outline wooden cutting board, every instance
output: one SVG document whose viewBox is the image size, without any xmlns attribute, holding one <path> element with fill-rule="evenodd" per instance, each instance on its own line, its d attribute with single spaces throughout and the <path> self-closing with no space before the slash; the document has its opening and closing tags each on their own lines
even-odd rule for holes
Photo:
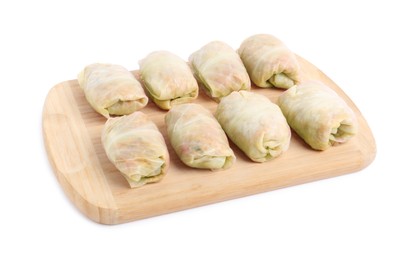
<svg viewBox="0 0 406 260">
<path fill-rule="evenodd" d="M 170 153 L 171 163 L 168 173 L 161 182 L 147 185 L 136 189 L 130 189 L 128 184 L 108 159 L 101 144 L 101 131 L 106 119 L 94 111 L 87 102 L 76 80 L 62 82 L 51 89 L 45 101 L 43 112 L 43 135 L 48 156 L 58 180 L 66 194 L 82 213 L 94 221 L 105 224 L 117 224 L 240 197 L 358 171 L 369 165 L 375 157 L 376 149 L 374 138 L 365 120 L 355 105 L 338 86 L 314 66 L 302 58 L 298 57 L 305 77 L 323 82 L 336 91 L 349 105 L 357 115 L 359 123 L 359 133 L 347 143 L 333 147 L 323 152 L 311 150 L 296 134 L 293 134 L 289 151 L 274 160 L 263 163 L 251 162 L 236 146 L 230 144 L 238 159 L 232 168 L 225 171 L 198 170 L 187 167 L 180 161 L 169 143 L 164 123 L 165 111 L 158 109 L 151 101 L 142 111 L 149 115 L 164 135 Z M 252 91 L 265 95 L 275 102 L 283 90 L 273 89 L 264 89 L 253 87 Z M 195 101 L 214 112 L 217 104 L 208 98 L 203 92 Z"/>
</svg>

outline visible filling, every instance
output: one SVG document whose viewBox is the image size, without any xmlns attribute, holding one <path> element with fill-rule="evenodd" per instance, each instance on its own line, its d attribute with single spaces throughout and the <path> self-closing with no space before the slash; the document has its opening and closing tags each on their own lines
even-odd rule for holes
<svg viewBox="0 0 406 260">
<path fill-rule="evenodd" d="M 188 102 L 188 101 L 193 99 L 197 97 L 196 92 L 198 91 L 192 91 L 192 92 L 185 94 L 184 95 L 175 97 L 168 100 L 165 100 L 154 98 L 154 100 L 161 108 L 168 109 L 172 106 L 178 104 L 182 104 Z"/>
<path fill-rule="evenodd" d="M 295 85 L 295 82 L 282 72 L 283 73 L 276 74 L 272 76 L 269 80 L 270 83 L 274 86 L 279 88 L 283 88 L 287 89 Z"/>
<path fill-rule="evenodd" d="M 267 153 L 266 158 L 271 158 L 279 156 L 282 152 L 282 147 L 280 142 L 279 141 L 271 140 L 263 143 L 264 146 L 267 151 L 268 155 Z"/>
<path fill-rule="evenodd" d="M 337 127 L 333 127 L 331 130 L 329 138 L 330 143 L 334 144 L 335 143 L 337 142 L 340 143 L 347 141 L 347 139 L 353 135 L 354 135 L 352 125 L 345 124 L 343 123 L 339 123 L 341 124 Z"/>
<path fill-rule="evenodd" d="M 202 156 L 202 157 L 194 159 L 194 164 L 200 168 L 215 169 L 219 169 L 223 168 L 226 162 L 226 156 Z"/>
<path fill-rule="evenodd" d="M 155 169 L 147 175 L 135 174 L 131 176 L 131 179 L 136 182 L 138 182 L 142 180 L 145 180 L 152 177 L 159 175 L 161 173 L 162 167 L 158 167 L 160 168 Z"/>
<path fill-rule="evenodd" d="M 137 172 L 133 174 L 130 176 L 125 175 L 126 179 L 130 182 L 131 187 L 136 187 L 144 185 L 144 184 L 149 182 L 153 182 L 153 179 L 159 180 L 157 178 L 161 173 L 162 175 L 162 170 L 165 166 L 165 162 L 163 158 L 159 158 L 152 160 L 148 160 L 148 163 L 143 165 L 139 165 L 139 167 L 137 167 Z"/>
<path fill-rule="evenodd" d="M 110 115 L 122 115 L 129 114 L 133 112 L 137 109 L 137 103 L 133 101 L 122 101 L 120 100 L 111 106 L 107 108 L 106 108 Z"/>
<path fill-rule="evenodd" d="M 196 91 L 192 91 L 194 92 L 191 92 L 187 94 L 185 94 L 181 96 L 175 97 L 169 100 L 172 102 L 176 102 L 176 100 L 185 98 L 194 97 L 196 93 Z"/>
</svg>

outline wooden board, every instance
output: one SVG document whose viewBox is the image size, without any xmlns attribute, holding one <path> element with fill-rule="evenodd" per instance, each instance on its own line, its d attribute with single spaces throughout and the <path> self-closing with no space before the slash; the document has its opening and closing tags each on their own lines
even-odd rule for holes
<svg viewBox="0 0 406 260">
<path fill-rule="evenodd" d="M 171 157 L 171 164 L 167 175 L 161 182 L 147 185 L 136 189 L 130 189 L 126 181 L 109 161 L 100 142 L 101 131 L 106 119 L 94 111 L 87 102 L 75 79 L 61 83 L 51 89 L 45 101 L 43 112 L 43 135 L 48 156 L 58 180 L 68 197 L 86 216 L 97 222 L 107 224 L 116 224 L 172 212 L 267 191 L 358 171 L 371 163 L 376 155 L 375 141 L 367 123 L 355 105 L 338 86 L 314 66 L 302 58 L 298 57 L 303 71 L 307 78 L 322 81 L 336 91 L 351 107 L 357 115 L 359 123 L 359 133 L 347 143 L 334 147 L 322 152 L 312 150 L 294 133 L 289 150 L 279 158 L 263 163 L 253 163 L 236 146 L 231 145 L 237 157 L 237 161 L 230 170 L 213 172 L 206 170 L 192 169 L 182 164 L 168 142 L 164 121 L 165 111 L 159 109 L 151 102 L 142 111 L 148 114 L 164 135 Z M 265 95 L 275 102 L 283 90 L 273 89 L 264 89 L 253 87 L 252 91 Z M 197 102 L 214 112 L 217 104 L 201 93 Z"/>
</svg>

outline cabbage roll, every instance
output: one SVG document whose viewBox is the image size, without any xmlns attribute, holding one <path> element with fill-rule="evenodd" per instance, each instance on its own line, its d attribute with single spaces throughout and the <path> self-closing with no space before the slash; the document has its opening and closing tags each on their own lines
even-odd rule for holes
<svg viewBox="0 0 406 260">
<path fill-rule="evenodd" d="M 243 42 L 238 50 L 238 52 L 246 68 L 251 79 L 257 87 L 273 87 L 287 89 L 298 83 L 300 79 L 299 64 L 294 54 L 286 47 L 284 43 L 272 35 L 262 34 L 258 34 L 248 38 Z"/>
<path fill-rule="evenodd" d="M 78 78 L 79 85 L 83 89 L 86 99 L 93 108 L 95 110 L 102 115 L 107 118 L 112 115 L 127 115 L 146 106 L 148 102 L 148 99 L 141 85 L 130 71 L 119 65 L 95 63 L 87 66 L 79 73 Z"/>
<path fill-rule="evenodd" d="M 145 58 L 139 62 L 140 68 L 140 75 L 143 82 L 152 99 L 156 105 L 163 109 L 168 110 L 175 104 L 187 103 L 197 98 L 198 94 L 198 85 L 188 64 L 183 60 L 177 56 L 167 51 L 158 51 L 150 54 Z"/>
<path fill-rule="evenodd" d="M 235 157 L 233 152 L 229 145 L 227 137 L 220 125 L 210 111 L 197 104 L 190 103 L 173 106 L 167 114 L 165 118 L 169 139 L 175 151 L 183 163 L 191 167 L 215 170 L 218 169 L 226 169 L 231 167 L 235 161 Z"/>
<path fill-rule="evenodd" d="M 165 175 L 169 165 L 169 154 L 163 137 L 154 123 L 142 112 L 137 111 L 132 114 L 127 116 L 112 118 L 108 119 L 102 132 L 102 144 L 109 159 L 127 180 L 131 188 L 139 187 L 145 184 L 160 181 Z"/>
<path fill-rule="evenodd" d="M 215 116 L 224 130 L 232 141 L 252 160 L 256 162 L 263 162 L 277 157 L 287 150 L 290 144 L 291 132 L 286 120 L 278 106 L 270 101 L 268 98 L 262 95 L 246 91 L 232 92 L 230 95 L 221 99 L 216 111 Z"/>
<path fill-rule="evenodd" d="M 204 46 L 189 57 L 189 61 L 198 81 L 200 81 L 206 93 L 212 98 L 217 101 L 221 98 L 228 95 L 233 91 L 246 90 L 250 90 L 251 85 L 251 81 L 247 72 L 238 54 L 229 46 L 225 43 L 218 41 L 213 41 Z"/>
<path fill-rule="evenodd" d="M 286 91 L 279 97 L 278 101 L 279 105 L 289 124 L 300 137 L 315 150 L 324 150 L 337 143 L 344 143 L 357 133 L 357 122 L 355 114 L 342 98 L 337 95 L 332 89 L 320 82 L 314 81 L 307 81 Z"/>
</svg>

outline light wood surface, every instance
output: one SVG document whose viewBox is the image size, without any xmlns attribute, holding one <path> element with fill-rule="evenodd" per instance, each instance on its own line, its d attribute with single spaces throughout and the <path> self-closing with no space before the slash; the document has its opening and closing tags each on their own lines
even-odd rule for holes
<svg viewBox="0 0 406 260">
<path fill-rule="evenodd" d="M 263 163 L 251 162 L 236 146 L 230 144 L 238 159 L 233 167 L 225 171 L 213 171 L 192 169 L 181 163 L 168 141 L 164 121 L 165 111 L 158 109 L 151 101 L 142 111 L 148 114 L 164 135 L 171 157 L 171 164 L 167 175 L 161 182 L 147 185 L 136 189 L 130 189 L 128 184 L 108 159 L 101 144 L 101 131 L 106 119 L 94 111 L 87 102 L 76 80 L 62 82 L 51 89 L 45 101 L 43 112 L 43 134 L 48 157 L 56 176 L 64 191 L 77 208 L 92 220 L 105 224 L 116 224 L 168 213 L 267 191 L 358 171 L 370 164 L 375 157 L 376 149 L 374 138 L 365 120 L 355 105 L 338 86 L 314 66 L 302 58 L 298 57 L 305 77 L 322 81 L 336 91 L 347 102 L 357 115 L 359 123 L 359 133 L 346 144 L 339 145 L 322 152 L 310 149 L 297 135 L 293 134 L 289 151 L 274 160 Z M 273 89 L 264 89 L 253 87 L 252 91 L 268 96 L 274 103 L 283 90 Z M 203 93 L 199 93 L 199 97 L 196 101 L 214 112 L 216 104 Z"/>
</svg>

